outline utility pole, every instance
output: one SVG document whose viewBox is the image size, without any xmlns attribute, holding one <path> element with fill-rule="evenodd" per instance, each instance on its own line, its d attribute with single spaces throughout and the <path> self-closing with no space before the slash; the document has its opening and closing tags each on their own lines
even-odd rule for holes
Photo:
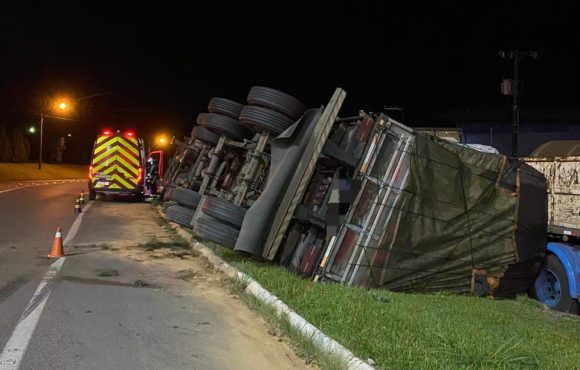
<svg viewBox="0 0 580 370">
<path fill-rule="evenodd" d="M 42 146 L 43 140 L 43 131 L 44 115 L 42 112 L 40 115 L 40 129 L 39 148 L 38 168 L 38 170 L 41 170 L 42 166 L 42 158 L 43 144 Z"/>
<path fill-rule="evenodd" d="M 513 80 L 503 80 L 501 90 L 504 95 L 512 95 L 512 154 L 514 158 L 517 158 L 519 154 L 518 150 L 519 136 L 519 106 L 520 102 L 519 79 L 519 63 L 525 56 L 530 57 L 535 60 L 538 56 L 538 53 L 534 51 L 525 51 L 513 50 L 508 52 L 504 51 L 499 51 L 498 56 L 504 59 L 508 58 L 514 60 L 514 71 Z"/>
</svg>

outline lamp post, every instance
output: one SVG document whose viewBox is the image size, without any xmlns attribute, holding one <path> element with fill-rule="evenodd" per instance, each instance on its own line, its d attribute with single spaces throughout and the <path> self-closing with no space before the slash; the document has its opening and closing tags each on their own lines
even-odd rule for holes
<svg viewBox="0 0 580 370">
<path fill-rule="evenodd" d="M 40 170 L 42 169 L 42 165 L 43 145 L 43 131 L 44 115 L 42 112 L 40 115 L 40 125 L 39 144 L 39 155 L 38 170 Z"/>
<path fill-rule="evenodd" d="M 118 94 L 115 92 L 102 92 L 104 93 L 99 93 L 81 97 L 71 102 L 71 100 L 67 98 L 63 98 L 53 101 L 50 108 L 50 112 L 54 112 L 58 114 L 67 114 L 73 111 L 75 106 L 81 101 L 101 96 L 112 95 Z M 43 140 L 43 125 L 45 118 L 51 118 L 63 120 L 76 121 L 75 119 L 67 118 L 59 116 L 51 115 L 46 111 L 42 111 L 40 114 L 40 123 L 39 146 L 39 156 L 38 169 L 41 170 L 42 168 Z M 71 136 L 69 133 L 69 137 Z"/>
<path fill-rule="evenodd" d="M 40 113 L 40 121 L 39 144 L 39 153 L 38 170 L 42 169 L 43 145 L 43 126 L 45 117 L 49 117 L 58 119 L 69 120 L 73 120 L 67 118 L 49 115 L 44 111 Z M 55 101 L 52 110 L 64 114 L 68 113 L 71 109 L 71 105 L 67 99 L 62 99 Z"/>
</svg>

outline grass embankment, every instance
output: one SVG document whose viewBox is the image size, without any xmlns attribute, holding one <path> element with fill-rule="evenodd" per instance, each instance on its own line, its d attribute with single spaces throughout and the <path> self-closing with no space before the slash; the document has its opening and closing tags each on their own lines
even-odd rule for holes
<svg viewBox="0 0 580 370">
<path fill-rule="evenodd" d="M 562 314 L 544 309 L 539 303 L 526 297 L 520 297 L 516 300 L 493 300 L 481 298 L 440 294 L 407 294 L 357 288 L 349 288 L 336 284 L 318 284 L 298 277 L 284 268 L 242 260 L 229 253 L 221 253 L 223 257 L 239 269 L 252 277 L 310 322 L 365 360 L 371 358 L 380 369 L 497 369 L 528 368 L 551 369 L 580 369 L 580 317 Z"/>
<path fill-rule="evenodd" d="M 58 164 L 42 164 L 42 170 L 38 170 L 38 163 L 0 163 L 0 181 L 16 181 L 39 180 L 81 179 L 86 178 L 88 173 L 88 166 L 84 165 Z"/>
</svg>

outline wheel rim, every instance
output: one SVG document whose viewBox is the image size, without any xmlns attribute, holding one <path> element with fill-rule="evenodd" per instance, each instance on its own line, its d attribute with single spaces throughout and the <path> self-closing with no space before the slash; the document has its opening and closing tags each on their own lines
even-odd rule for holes
<svg viewBox="0 0 580 370">
<path fill-rule="evenodd" d="M 561 299 L 561 283 L 556 274 L 550 270 L 544 269 L 540 274 L 537 279 L 535 285 L 536 290 L 539 300 L 551 308 L 555 307 Z"/>
</svg>

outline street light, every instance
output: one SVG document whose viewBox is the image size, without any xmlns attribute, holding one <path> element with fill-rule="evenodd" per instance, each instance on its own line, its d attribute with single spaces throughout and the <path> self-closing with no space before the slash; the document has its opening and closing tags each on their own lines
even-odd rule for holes
<svg viewBox="0 0 580 370">
<path fill-rule="evenodd" d="M 36 132 L 36 128 L 33 126 L 32 126 L 28 129 L 29 133 L 34 134 Z"/>
<path fill-rule="evenodd" d="M 72 105 L 67 98 L 59 98 L 52 103 L 52 108 L 47 112 L 49 113 L 53 112 L 57 114 L 66 114 L 70 113 L 72 109 Z M 40 124 L 39 147 L 39 156 L 38 169 L 41 170 L 42 168 L 43 142 L 43 130 L 44 118 L 47 117 L 59 119 L 67 119 L 62 117 L 54 116 L 48 114 L 44 110 L 40 114 Z M 34 132 L 31 129 L 28 130 L 32 133 Z"/>
<path fill-rule="evenodd" d="M 166 146 L 169 141 L 167 137 L 164 135 L 160 135 L 159 137 L 158 135 L 155 141 L 158 146 L 162 147 Z"/>
<path fill-rule="evenodd" d="M 118 94 L 115 92 L 104 92 L 81 97 L 75 100 L 74 101 L 68 98 L 62 97 L 51 102 L 50 107 L 48 111 L 41 111 L 40 116 L 40 124 L 39 147 L 39 156 L 38 169 L 41 170 L 42 166 L 43 138 L 43 125 L 45 117 L 58 119 L 75 121 L 74 119 L 62 117 L 58 115 L 66 115 L 72 113 L 76 104 L 83 100 L 91 99 L 91 98 L 108 95 L 113 95 Z M 51 115 L 48 113 L 53 113 L 57 115 Z M 68 136 L 71 137 L 70 133 Z"/>
</svg>

